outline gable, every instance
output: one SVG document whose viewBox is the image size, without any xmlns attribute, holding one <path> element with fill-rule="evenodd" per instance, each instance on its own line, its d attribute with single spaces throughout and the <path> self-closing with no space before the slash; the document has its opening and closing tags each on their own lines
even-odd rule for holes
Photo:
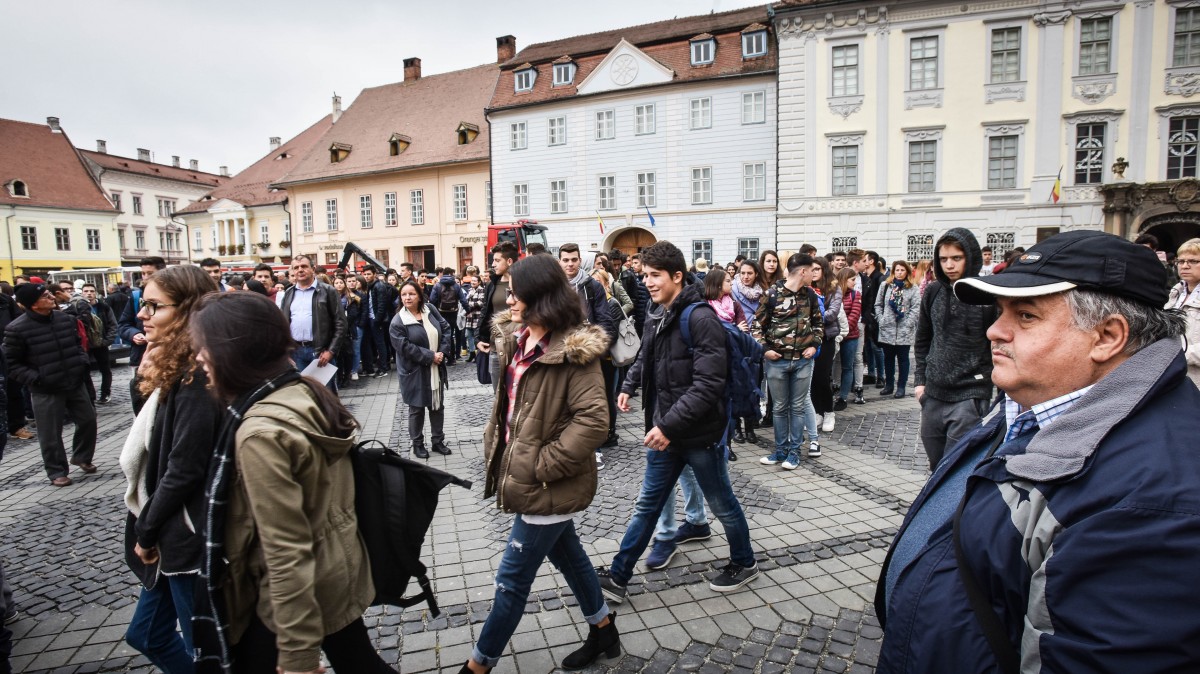
<svg viewBox="0 0 1200 674">
<path fill-rule="evenodd" d="M 674 78 L 675 73 L 627 41 L 622 39 L 584 80 L 577 88 L 578 94 L 588 94 L 671 82 Z"/>
<path fill-rule="evenodd" d="M 228 198 L 221 198 L 215 203 L 210 205 L 206 210 L 215 213 L 233 211 L 240 211 L 245 209 L 244 205 L 238 202 Z"/>
</svg>

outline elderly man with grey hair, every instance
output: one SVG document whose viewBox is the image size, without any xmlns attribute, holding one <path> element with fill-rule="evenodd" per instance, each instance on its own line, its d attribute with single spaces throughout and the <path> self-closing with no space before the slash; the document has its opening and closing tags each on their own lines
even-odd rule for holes
<svg viewBox="0 0 1200 674">
<path fill-rule="evenodd" d="M 877 586 L 876 607 L 886 626 L 878 672 L 1194 672 L 1200 662 L 1200 605 L 1193 601 L 1200 558 L 1200 458 L 1195 443 L 1200 434 L 1200 392 L 1190 383 L 1182 347 L 1183 317 L 1166 309 L 1165 271 L 1151 251 L 1115 236 L 1087 230 L 1057 234 L 1030 249 L 1000 274 L 957 281 L 953 291 L 962 302 L 999 305 L 1000 315 L 987 331 L 994 367 L 991 378 L 1004 395 L 978 425 L 949 450 L 910 509 L 884 563 Z"/>
</svg>

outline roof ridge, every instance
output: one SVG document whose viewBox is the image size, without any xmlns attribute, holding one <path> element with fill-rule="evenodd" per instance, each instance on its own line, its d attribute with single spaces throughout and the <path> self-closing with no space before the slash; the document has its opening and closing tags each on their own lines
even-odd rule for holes
<svg viewBox="0 0 1200 674">
<path fill-rule="evenodd" d="M 142 160 L 131 157 L 105 152 L 100 152 L 83 148 L 77 148 L 79 152 L 89 155 L 93 155 L 112 158 L 134 162 L 145 165 L 174 169 L 190 173 L 205 175 L 218 178 L 226 178 L 231 176 L 224 176 L 219 174 L 181 166 L 177 166 L 151 161 Z"/>
<path fill-rule="evenodd" d="M 18 120 L 5 118 L 0 118 L 0 122 L 5 122 L 21 124 L 49 129 L 49 126 L 45 123 L 30 122 L 22 120 Z"/>
<path fill-rule="evenodd" d="M 431 79 L 464 73 L 470 71 L 489 67 L 493 67 L 497 69 L 500 67 L 498 63 L 486 63 L 478 65 L 446 72 L 427 75 L 423 75 L 417 79 L 412 81 L 404 80 L 369 87 L 365 87 L 362 91 L 381 89 L 397 85 L 413 85 Z"/>
</svg>

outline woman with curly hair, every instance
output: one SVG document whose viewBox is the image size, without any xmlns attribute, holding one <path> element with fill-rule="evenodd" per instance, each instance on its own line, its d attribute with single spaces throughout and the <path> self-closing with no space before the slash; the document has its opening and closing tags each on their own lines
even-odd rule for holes
<svg viewBox="0 0 1200 674">
<path fill-rule="evenodd" d="M 223 408 L 207 391 L 207 378 L 198 364 L 187 333 L 189 321 L 201 297 L 218 289 L 212 279 L 197 266 L 176 266 L 158 272 L 146 283 L 137 315 L 142 321 L 149 346 L 139 370 L 138 392 L 146 398 L 122 451 L 121 464 L 130 482 L 125 499 L 130 512 L 126 527 L 126 558 L 131 569 L 142 579 L 143 587 L 125 639 L 166 674 L 194 672 L 191 622 L 194 594 L 203 553 L 204 489 Z"/>
</svg>

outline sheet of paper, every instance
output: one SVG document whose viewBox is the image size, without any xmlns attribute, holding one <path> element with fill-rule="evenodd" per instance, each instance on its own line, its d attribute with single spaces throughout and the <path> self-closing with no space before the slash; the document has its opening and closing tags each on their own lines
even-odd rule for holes
<svg viewBox="0 0 1200 674">
<path fill-rule="evenodd" d="M 314 359 L 301 373 L 304 376 L 310 377 L 317 380 L 323 385 L 327 385 L 337 371 L 337 367 L 331 363 L 324 366 L 319 366 L 319 361 Z"/>
</svg>

